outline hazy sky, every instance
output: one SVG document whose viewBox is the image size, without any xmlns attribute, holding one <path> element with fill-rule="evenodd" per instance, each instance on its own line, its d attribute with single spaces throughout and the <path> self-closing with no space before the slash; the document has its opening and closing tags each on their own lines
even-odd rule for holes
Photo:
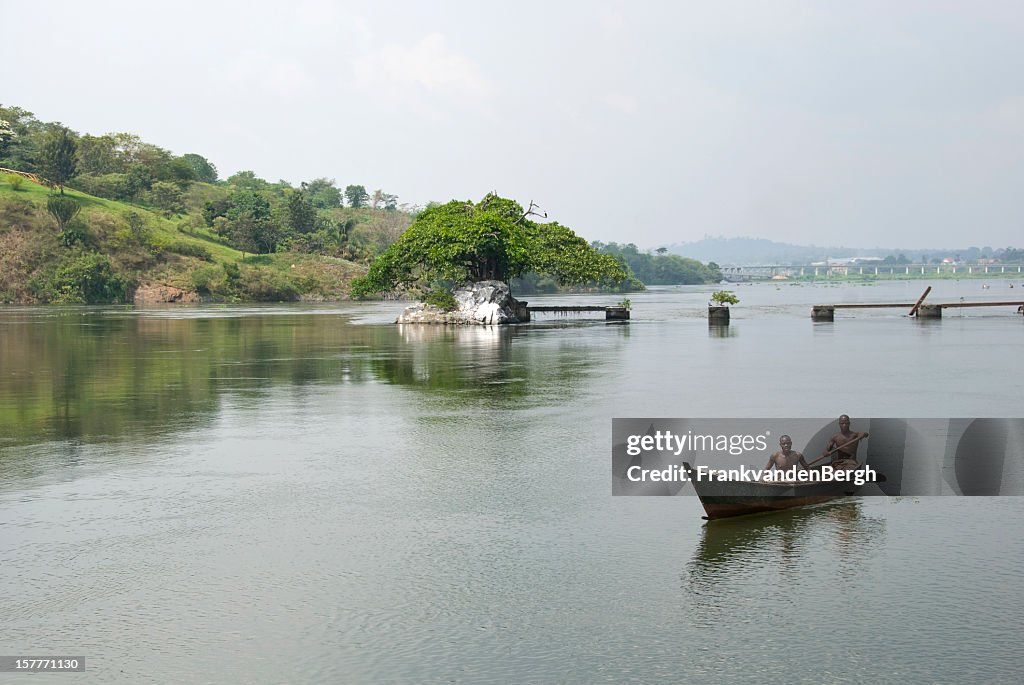
<svg viewBox="0 0 1024 685">
<path fill-rule="evenodd" d="M 558 2 L 306 2 L 204 3 L 0 2 L 5 50 L 0 77 L 0 103 L 27 108 L 44 121 L 57 120 L 84 134 L 129 131 L 178 154 L 198 152 L 216 164 L 223 178 L 241 169 L 294 183 L 322 176 L 398 194 L 401 203 L 478 199 L 490 190 L 540 207 L 587 238 L 654 247 L 713 235 L 762 237 L 787 242 L 878 247 L 1024 245 L 1024 5 L 1020 2 Z"/>
</svg>

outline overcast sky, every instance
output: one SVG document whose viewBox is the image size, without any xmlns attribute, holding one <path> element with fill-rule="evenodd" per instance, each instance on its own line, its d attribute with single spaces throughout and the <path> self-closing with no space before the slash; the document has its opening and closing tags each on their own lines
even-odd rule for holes
<svg viewBox="0 0 1024 685">
<path fill-rule="evenodd" d="M 241 169 L 294 183 L 322 176 L 396 194 L 407 203 L 479 198 L 491 190 L 540 207 L 590 240 L 633 242 L 645 248 L 715 236 L 750 236 L 804 244 L 891 247 L 1024 246 L 1024 2 L 558 2 L 343 2 L 167 3 L 41 2 L 30 5 L 0 0 L 5 49 L 0 79 L 0 103 L 27 108 L 43 121 L 57 120 L 84 134 L 128 131 L 178 154 L 196 152 L 212 160 L 224 178 Z"/>
</svg>

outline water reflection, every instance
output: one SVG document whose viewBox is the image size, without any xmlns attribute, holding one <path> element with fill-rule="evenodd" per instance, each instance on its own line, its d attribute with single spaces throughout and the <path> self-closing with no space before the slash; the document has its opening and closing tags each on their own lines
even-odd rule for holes
<svg viewBox="0 0 1024 685">
<path fill-rule="evenodd" d="M 629 327 L 577 325 L 595 335 L 583 339 L 562 326 L 478 327 L 355 325 L 344 314 L 308 313 L 281 308 L 226 317 L 223 311 L 187 311 L 178 319 L 161 310 L 140 312 L 127 309 L 65 308 L 5 311 L 0 318 L 0 448 L 64 440 L 144 442 L 176 430 L 201 428 L 217 417 L 226 396 L 250 397 L 249 406 L 258 406 L 274 387 L 292 387 L 308 395 L 314 388 L 382 382 L 426 391 L 423 400 L 448 408 L 493 407 L 505 409 L 560 402 L 600 372 L 600 363 L 616 356 Z"/>
<path fill-rule="evenodd" d="M 819 580 L 826 582 L 855 578 L 863 571 L 864 564 L 884 546 L 886 520 L 865 515 L 859 500 L 845 500 L 811 507 L 803 507 L 761 516 L 721 520 L 705 524 L 701 538 L 681 577 L 683 590 L 689 595 L 688 604 L 695 613 L 695 619 L 711 624 L 720 619 L 723 607 L 730 605 L 739 597 L 760 593 L 761 589 L 787 590 L 792 583 L 815 582 L 806 577 L 805 568 L 829 569 Z"/>
<path fill-rule="evenodd" d="M 724 325 L 709 323 L 708 330 L 708 334 L 710 338 L 721 338 L 738 337 L 738 330 L 736 327 L 726 324 Z"/>
</svg>

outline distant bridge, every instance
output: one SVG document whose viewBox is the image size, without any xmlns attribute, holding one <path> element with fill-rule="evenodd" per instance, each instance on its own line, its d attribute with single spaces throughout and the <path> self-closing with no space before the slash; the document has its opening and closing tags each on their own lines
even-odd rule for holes
<svg viewBox="0 0 1024 685">
<path fill-rule="evenodd" d="M 809 276 L 888 275 L 895 276 L 904 275 L 955 274 L 973 275 L 978 274 L 1024 274 L 1024 265 L 1014 264 L 869 264 L 834 265 L 826 266 L 767 264 L 769 265 L 727 266 L 719 266 L 724 279 L 733 282 L 770 279 L 776 276 L 796 277 Z"/>
</svg>

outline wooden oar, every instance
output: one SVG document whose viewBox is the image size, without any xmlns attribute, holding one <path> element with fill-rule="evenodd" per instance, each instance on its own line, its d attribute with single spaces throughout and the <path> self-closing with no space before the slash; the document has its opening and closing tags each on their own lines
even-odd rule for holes
<svg viewBox="0 0 1024 685">
<path fill-rule="evenodd" d="M 908 316 L 914 316 L 922 303 L 927 296 L 930 292 L 932 288 L 931 286 L 928 286 L 923 293 L 916 303 L 909 312 Z"/>
<path fill-rule="evenodd" d="M 808 468 L 821 461 L 841 449 L 857 442 L 864 438 L 868 437 L 869 434 L 865 432 L 859 436 L 830 450 L 814 461 L 808 464 Z"/>
</svg>

